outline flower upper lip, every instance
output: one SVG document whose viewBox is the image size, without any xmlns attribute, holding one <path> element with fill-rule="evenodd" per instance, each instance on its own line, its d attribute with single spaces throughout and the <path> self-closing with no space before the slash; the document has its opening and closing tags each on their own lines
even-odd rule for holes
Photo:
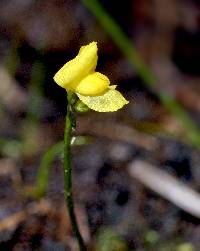
<svg viewBox="0 0 200 251">
<path fill-rule="evenodd" d="M 59 85 L 67 90 L 76 91 L 76 88 L 79 83 L 86 77 L 90 74 L 94 72 L 97 64 L 97 58 L 98 60 L 97 51 L 98 51 L 97 44 L 96 42 L 91 42 L 90 44 L 81 47 L 77 56 L 73 59 L 68 62 L 56 73 L 54 77 L 54 81 Z"/>
</svg>

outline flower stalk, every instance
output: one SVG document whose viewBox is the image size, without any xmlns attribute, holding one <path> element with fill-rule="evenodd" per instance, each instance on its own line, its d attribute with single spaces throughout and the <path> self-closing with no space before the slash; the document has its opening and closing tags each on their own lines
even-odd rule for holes
<svg viewBox="0 0 200 251">
<path fill-rule="evenodd" d="M 80 233 L 77 221 L 74 210 L 74 206 L 72 188 L 72 178 L 71 157 L 71 146 L 72 132 L 75 127 L 75 120 L 73 108 L 74 98 L 74 94 L 70 92 L 68 92 L 68 99 L 67 112 L 65 125 L 64 138 L 64 194 L 68 212 L 70 219 L 72 227 L 72 229 L 77 239 L 79 246 L 80 251 L 85 251 L 87 250 L 82 237 Z"/>
</svg>

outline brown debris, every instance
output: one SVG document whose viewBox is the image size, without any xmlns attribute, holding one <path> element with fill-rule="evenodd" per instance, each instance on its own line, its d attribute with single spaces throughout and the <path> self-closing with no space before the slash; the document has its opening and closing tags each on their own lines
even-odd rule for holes
<svg viewBox="0 0 200 251">
<path fill-rule="evenodd" d="M 25 210 L 15 213 L 5 218 L 0 221 L 0 232 L 3 231 L 13 229 L 17 227 L 17 226 L 28 218 L 28 216 L 35 214 L 43 215 L 48 213 L 51 209 L 51 206 L 49 202 L 45 200 L 42 200 L 39 202 L 30 203 Z"/>
</svg>

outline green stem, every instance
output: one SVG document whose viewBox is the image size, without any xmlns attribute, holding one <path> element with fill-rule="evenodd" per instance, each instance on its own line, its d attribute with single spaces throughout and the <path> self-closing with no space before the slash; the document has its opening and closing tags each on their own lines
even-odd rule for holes
<svg viewBox="0 0 200 251">
<path fill-rule="evenodd" d="M 80 251 L 86 251 L 86 246 L 85 248 L 84 242 L 79 230 L 74 210 L 73 196 L 72 193 L 72 178 L 71 157 L 71 146 L 72 130 L 74 126 L 74 119 L 72 110 L 73 94 L 69 93 L 68 94 L 68 102 L 66 120 L 64 136 L 64 193 L 68 211 L 72 226 L 73 231 L 77 239 L 79 246 Z"/>
</svg>

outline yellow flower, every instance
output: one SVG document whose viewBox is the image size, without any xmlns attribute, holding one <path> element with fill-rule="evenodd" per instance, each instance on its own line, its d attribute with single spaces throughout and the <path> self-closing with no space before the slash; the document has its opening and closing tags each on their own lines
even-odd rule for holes
<svg viewBox="0 0 200 251">
<path fill-rule="evenodd" d="M 98 72 L 95 72 L 98 57 L 97 54 L 97 50 L 98 50 L 96 42 L 92 42 L 88 45 L 82 46 L 77 56 L 73 59 L 68 62 L 56 73 L 54 77 L 54 81 L 60 86 L 64 88 L 68 91 L 71 91 L 76 93 L 80 100 L 90 108 L 96 111 L 101 112 L 112 112 L 117 110 L 121 108 L 129 102 L 121 95 L 121 93 L 115 90 L 116 86 L 110 86 L 110 82 L 108 78 L 104 75 Z"/>
</svg>

